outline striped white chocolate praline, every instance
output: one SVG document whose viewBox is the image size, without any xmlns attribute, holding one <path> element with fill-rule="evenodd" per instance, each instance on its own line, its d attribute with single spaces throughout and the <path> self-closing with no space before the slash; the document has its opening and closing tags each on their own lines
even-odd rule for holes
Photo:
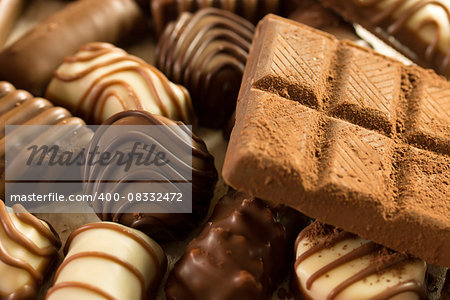
<svg viewBox="0 0 450 300">
<path fill-rule="evenodd" d="M 107 299 L 128 300 L 153 299 L 154 293 L 160 282 L 165 272 L 167 264 L 166 257 L 161 247 L 149 237 L 139 231 L 116 223 L 104 222 L 98 222 L 85 225 L 77 229 L 69 236 L 64 249 L 66 256 L 55 275 L 53 287 L 47 292 L 46 300 L 74 300 Z"/>
<path fill-rule="evenodd" d="M 53 262 L 58 258 L 58 250 L 61 244 L 58 236 L 46 222 L 40 220 L 26 211 L 21 205 L 14 205 L 12 209 L 7 208 L 4 203 L 0 200 L 0 299 L 16 300 L 25 299 L 35 299 L 39 290 L 40 285 Z"/>
<path fill-rule="evenodd" d="M 306 299 L 317 300 L 346 300 L 350 299 L 367 300 L 427 300 L 424 286 L 426 267 L 426 263 L 421 260 L 412 258 L 386 248 L 373 242 L 360 238 L 348 232 L 342 231 L 330 226 L 322 224 L 316 221 L 306 228 L 299 234 L 295 246 L 296 261 L 294 266 L 295 272 L 294 284 L 297 292 L 302 294 Z"/>
<path fill-rule="evenodd" d="M 162 73 L 136 56 L 130 55 L 123 50 L 107 43 L 90 43 L 80 48 L 75 55 L 67 57 L 55 73 L 46 91 L 46 97 L 55 103 L 65 106 L 74 113 L 90 123 L 99 124 L 118 112 L 138 109 L 161 115 L 174 120 L 180 120 L 187 124 L 193 124 L 193 114 L 190 96 L 186 89 L 169 81 Z"/>
</svg>

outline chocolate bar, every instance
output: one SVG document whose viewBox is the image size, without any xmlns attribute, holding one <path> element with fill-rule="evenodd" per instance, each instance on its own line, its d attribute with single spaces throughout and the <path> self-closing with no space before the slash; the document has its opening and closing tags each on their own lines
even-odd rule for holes
<svg viewBox="0 0 450 300">
<path fill-rule="evenodd" d="M 66 299 L 125 299 L 134 300 L 153 299 L 155 290 L 164 276 L 167 264 L 167 260 L 163 250 L 158 244 L 141 232 L 116 223 L 100 222 L 85 225 L 72 232 L 67 241 L 64 250 L 66 256 L 56 273 L 54 279 L 54 284 L 49 290 L 46 297 L 47 300 Z"/>
<path fill-rule="evenodd" d="M 144 21 L 144 17 L 134 0 L 81 0 L 69 4 L 60 11 L 41 22 L 13 44 L 0 53 L 0 79 L 9 81 L 17 87 L 27 90 L 36 95 L 41 96 L 50 80 L 53 73 L 62 62 L 65 57 L 74 53 L 83 45 L 90 42 L 105 42 L 118 43 L 130 38 L 136 30 L 141 28 Z"/>
<path fill-rule="evenodd" d="M 368 1 L 354 0 L 320 0 L 324 5 L 334 10 L 351 22 L 360 24 L 367 29 L 420 65 L 433 68 L 437 72 L 448 77 L 450 76 L 450 4 L 446 1 L 435 1 L 427 0 L 423 1 L 409 0 L 372 0 Z"/>
<path fill-rule="evenodd" d="M 296 291 L 301 299 L 301 295 L 308 299 L 316 300 L 321 299 L 393 299 L 416 299 L 427 300 L 425 281 L 427 265 L 424 261 L 396 252 L 370 241 L 362 239 L 350 233 L 316 221 L 303 230 L 298 236 L 295 247 L 296 259 L 294 266 Z"/>
<path fill-rule="evenodd" d="M 12 30 L 14 25 L 19 17 L 24 5 L 25 0 L 2 0 L 0 3 L 0 50 L 2 49 L 9 35 Z"/>
<path fill-rule="evenodd" d="M 192 133 L 188 127 L 180 123 L 176 123 L 166 118 L 143 111 L 126 111 L 117 114 L 105 121 L 102 125 L 168 125 L 167 132 L 164 138 L 152 137 L 150 132 L 143 130 L 138 138 L 133 132 L 137 129 L 133 127 L 128 131 L 123 130 L 117 131 L 113 126 L 108 130 L 97 130 L 88 149 L 93 149 L 98 146 L 98 151 L 117 151 L 130 152 L 136 142 L 148 144 L 155 139 L 164 152 L 171 163 L 165 166 L 159 166 L 147 165 L 141 166 L 133 164 L 128 172 L 120 168 L 106 171 L 107 167 L 97 168 L 90 166 L 87 161 L 83 171 L 83 178 L 85 182 L 83 186 L 84 193 L 91 195 L 114 191 L 126 195 L 130 192 L 134 193 L 138 192 L 139 181 L 160 179 L 158 183 L 148 182 L 144 192 L 155 191 L 162 186 L 161 181 L 168 182 L 180 181 L 191 182 L 193 188 L 189 191 L 192 195 L 192 213 L 173 213 L 169 212 L 155 213 L 149 212 L 151 205 L 160 205 L 160 203 L 119 201 L 115 203 L 105 203 L 99 200 L 93 203 L 94 210 L 102 220 L 118 222 L 144 232 L 158 241 L 171 241 L 183 238 L 199 224 L 205 217 L 208 211 L 218 175 L 214 163 L 214 157 L 209 153 L 203 140 Z M 170 193 L 184 192 L 181 186 L 174 184 L 166 191 Z M 119 185 L 123 181 L 130 180 L 134 174 L 140 174 L 136 185 L 130 183 Z M 98 184 L 97 181 L 106 180 L 114 180 L 111 184 Z M 187 162 L 185 156 L 193 158 Z M 175 171 L 178 175 L 170 175 Z M 146 211 L 141 211 L 144 206 Z"/>
<path fill-rule="evenodd" d="M 245 71 L 236 113 L 236 124 L 231 135 L 223 171 L 224 181 L 236 189 L 276 204 L 280 203 L 293 207 L 307 215 L 398 251 L 419 257 L 429 263 L 450 267 L 450 258 L 447 253 L 450 248 L 450 133 L 448 129 L 450 124 L 450 83 L 433 72 L 416 66 L 407 66 L 347 41 L 339 41 L 330 35 L 311 28 L 276 16 L 268 16 L 258 26 Z"/>
<path fill-rule="evenodd" d="M 46 92 L 46 97 L 55 103 L 67 107 L 76 115 L 80 116 L 88 122 L 95 124 L 100 124 L 116 113 L 132 109 L 144 110 L 189 124 L 195 123 L 190 95 L 184 87 L 172 83 L 161 72 L 138 57 L 130 55 L 123 50 L 108 43 L 93 42 L 82 46 L 76 54 L 66 57 L 63 62 L 54 73 Z"/>
<path fill-rule="evenodd" d="M 156 67 L 164 72 L 169 79 L 186 87 L 192 95 L 193 104 L 201 125 L 214 128 L 220 128 L 224 126 L 234 111 L 241 80 L 254 32 L 254 26 L 244 19 L 230 12 L 214 8 L 207 8 L 192 14 L 186 12 L 181 15 L 177 21 L 169 24 L 160 39 L 155 51 Z"/>
<path fill-rule="evenodd" d="M 166 287 L 166 296 L 168 300 L 196 299 L 269 299 L 285 267 L 286 251 L 285 231 L 282 225 L 274 220 L 274 215 L 271 211 L 262 201 L 237 192 L 232 191 L 219 201 L 215 208 L 213 215 L 197 237 L 190 242 L 183 257 L 178 261 L 169 277 Z"/>
<path fill-rule="evenodd" d="M 36 299 L 40 286 L 53 263 L 58 259 L 58 250 L 61 245 L 58 235 L 48 223 L 37 218 L 28 212 L 20 205 L 14 205 L 11 209 L 6 207 L 4 203 L 0 200 L 0 299 Z"/>
<path fill-rule="evenodd" d="M 151 0 L 151 6 L 152 14 L 156 32 L 160 35 L 168 23 L 175 20 L 184 12 L 195 12 L 203 8 L 213 7 L 229 11 L 241 16 L 253 23 L 255 23 L 268 13 L 277 13 L 281 8 L 281 0 L 260 0 L 256 1 L 250 0 L 213 1 L 189 0 Z"/>
</svg>

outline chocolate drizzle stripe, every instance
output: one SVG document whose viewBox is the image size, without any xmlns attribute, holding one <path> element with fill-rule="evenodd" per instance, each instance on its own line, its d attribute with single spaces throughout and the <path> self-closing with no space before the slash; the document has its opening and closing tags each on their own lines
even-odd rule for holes
<svg viewBox="0 0 450 300">
<path fill-rule="evenodd" d="M 16 268 L 21 269 L 29 273 L 35 281 L 41 282 L 43 278 L 41 274 L 37 271 L 29 264 L 23 260 L 21 259 L 16 258 L 10 255 L 9 254 L 4 247 L 2 243 L 0 243 L 0 260 L 4 263 L 8 265 Z"/>
<path fill-rule="evenodd" d="M 309 249 L 307 250 L 299 256 L 297 258 L 295 262 L 295 268 L 297 268 L 299 264 L 309 257 L 320 251 L 332 246 L 344 240 L 345 240 L 355 236 L 354 235 L 348 232 L 342 231 L 337 234 L 330 239 L 325 239 L 313 246 Z M 297 239 L 295 248 L 297 249 L 298 246 L 300 241 L 306 236 L 307 230 L 303 230 L 300 234 Z"/>
<path fill-rule="evenodd" d="M 9 238 L 21 246 L 28 251 L 38 256 L 51 256 L 56 255 L 57 252 L 54 246 L 50 245 L 44 248 L 40 248 L 32 241 L 23 234 L 16 228 L 7 212 L 6 211 L 4 205 L 2 201 L 0 201 L 2 203 L 0 209 L 0 222 L 4 231 Z M 41 232 L 36 228 L 39 233 Z"/>
<path fill-rule="evenodd" d="M 380 246 L 372 242 L 368 242 L 361 246 L 344 255 L 340 257 L 334 261 L 326 265 L 311 275 L 306 282 L 306 289 L 310 289 L 315 280 L 316 280 L 328 272 L 346 263 L 356 259 L 360 258 L 376 251 Z"/>
<path fill-rule="evenodd" d="M 406 260 L 406 257 L 402 256 L 393 256 L 388 260 L 384 262 L 382 266 L 374 265 L 370 265 L 366 268 L 362 270 L 350 277 L 345 280 L 333 289 L 328 295 L 327 300 L 333 300 L 339 294 L 348 287 L 354 283 L 360 280 L 376 273 L 384 270 L 401 262 Z"/>
<path fill-rule="evenodd" d="M 103 223 L 93 223 L 85 225 L 79 228 L 72 232 L 68 239 L 64 248 L 64 253 L 67 254 L 71 244 L 74 238 L 80 234 L 86 231 L 94 229 L 106 229 L 115 231 L 124 235 L 130 238 L 142 246 L 147 252 L 152 259 L 156 267 L 157 273 L 154 278 L 162 278 L 163 274 L 162 273 L 163 264 L 159 262 L 159 260 L 156 254 L 153 249 L 147 242 L 137 235 L 129 230 L 125 227 L 117 224 L 111 223 Z"/>
<path fill-rule="evenodd" d="M 106 292 L 95 286 L 86 283 L 78 282 L 62 282 L 56 285 L 55 285 L 48 290 L 46 297 L 47 300 L 55 291 L 66 288 L 77 288 L 87 290 L 94 293 L 99 295 L 107 299 L 108 300 L 120 300 L 115 298 Z"/>
<path fill-rule="evenodd" d="M 48 228 L 38 219 L 34 216 L 25 210 L 23 206 L 16 204 L 12 208 L 18 219 L 34 228 L 57 248 L 61 247 L 61 242 L 52 230 L 50 224 Z M 79 121 L 81 119 L 75 118 Z"/>
<path fill-rule="evenodd" d="M 161 111 L 164 116 L 169 116 L 167 108 L 164 104 L 157 89 L 148 74 L 145 70 L 137 66 L 127 66 L 129 67 L 124 67 L 113 70 L 96 79 L 82 97 L 79 102 L 75 111 L 79 111 L 82 106 L 87 99 L 92 98 L 92 100 L 89 104 L 90 108 L 89 111 L 94 114 L 94 107 L 97 103 L 96 102 L 97 98 L 95 98 L 96 95 L 105 89 L 109 87 L 110 81 L 107 81 L 101 84 L 98 83 L 107 77 L 116 73 L 122 72 L 133 71 L 141 75 L 151 92 L 158 107 Z M 102 111 L 100 111 L 96 114 L 101 115 Z M 119 80 L 116 84 L 120 84 Z M 123 87 L 124 82 L 121 83 Z M 95 93 L 92 96 L 91 93 Z M 115 82 L 115 80 L 112 81 Z"/>
<path fill-rule="evenodd" d="M 387 289 L 379 294 L 375 296 L 368 300 L 388 300 L 397 295 L 402 294 L 400 293 L 411 292 L 416 293 L 419 297 L 420 300 L 427 300 L 428 298 L 425 292 L 425 290 L 421 283 L 413 280 L 411 281 L 403 282 L 396 285 Z"/>
<path fill-rule="evenodd" d="M 120 265 L 132 273 L 138 280 L 140 282 L 142 299 L 146 299 L 147 292 L 146 289 L 145 279 L 142 273 L 135 267 L 126 261 L 122 260 L 115 256 L 104 252 L 99 252 L 91 251 L 89 252 L 83 252 L 75 254 L 65 259 L 58 269 L 54 277 L 54 282 L 56 282 L 62 270 L 69 264 L 75 260 L 85 258 L 98 258 L 110 261 L 113 263 Z"/>
</svg>

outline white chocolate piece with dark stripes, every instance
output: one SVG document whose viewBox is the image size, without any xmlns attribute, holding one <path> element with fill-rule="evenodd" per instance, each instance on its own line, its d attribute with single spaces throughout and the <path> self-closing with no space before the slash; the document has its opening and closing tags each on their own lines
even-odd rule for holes
<svg viewBox="0 0 450 300">
<path fill-rule="evenodd" d="M 426 263 L 421 260 L 405 256 L 369 241 L 344 231 L 339 231 L 332 227 L 315 222 L 301 232 L 296 242 L 295 285 L 307 299 L 316 300 L 343 300 L 352 299 L 367 300 L 371 299 L 384 300 L 412 300 L 427 299 L 424 287 Z"/>
<path fill-rule="evenodd" d="M 46 97 L 55 103 L 69 108 L 75 115 L 79 115 L 87 121 L 99 124 L 118 112 L 129 110 L 145 110 L 154 114 L 159 114 L 174 120 L 179 120 L 192 125 L 193 117 L 190 95 L 184 87 L 172 83 L 159 71 L 138 58 L 128 54 L 123 50 L 106 43 L 91 43 L 82 47 L 74 56 L 66 57 L 63 63 L 54 74 L 46 93 Z"/>
<path fill-rule="evenodd" d="M 146 235 L 139 231 L 116 223 L 100 222 L 85 225 L 72 232 L 65 246 L 66 257 L 56 273 L 53 287 L 47 292 L 46 300 L 60 300 L 121 299 L 134 300 L 151 299 L 151 295 L 159 284 L 165 272 L 167 264 L 166 257 L 161 247 Z"/>
<path fill-rule="evenodd" d="M 0 199 L 0 299 L 16 300 L 25 299 L 32 299 L 36 297 L 40 286 L 49 268 L 53 262 L 58 256 L 58 250 L 61 244 L 58 236 L 46 222 L 40 220 L 26 211 L 22 206 L 16 205 L 11 209 L 7 208 Z"/>
</svg>

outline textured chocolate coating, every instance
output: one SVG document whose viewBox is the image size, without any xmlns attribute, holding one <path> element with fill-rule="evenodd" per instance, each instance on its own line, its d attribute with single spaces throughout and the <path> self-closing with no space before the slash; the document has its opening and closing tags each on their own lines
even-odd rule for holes
<svg viewBox="0 0 450 300">
<path fill-rule="evenodd" d="M 81 0 L 69 4 L 60 11 L 41 22 L 12 45 L 0 53 L 0 78 L 11 82 L 18 88 L 26 89 L 36 95 L 43 95 L 45 89 L 50 80 L 53 73 L 67 55 L 73 54 L 83 45 L 90 42 L 108 42 L 115 43 L 120 42 L 133 36 L 133 32 L 143 23 L 143 15 L 134 0 Z"/>
<path fill-rule="evenodd" d="M 163 145 L 167 152 L 175 153 L 179 144 L 188 142 L 185 137 L 191 137 L 192 133 L 192 213 L 123 213 L 123 209 L 128 208 L 120 206 L 120 201 L 116 206 L 106 207 L 101 201 L 95 202 L 94 209 L 103 221 L 111 220 L 140 230 L 159 241 L 168 241 L 181 238 L 191 231 L 206 216 L 217 179 L 217 172 L 214 165 L 214 159 L 209 153 L 204 142 L 181 123 L 176 123 L 166 118 L 143 111 L 127 111 L 115 115 L 103 123 L 103 125 L 181 125 L 175 127 L 170 139 L 173 143 Z M 108 146 L 111 140 L 102 138 L 103 133 L 97 132 L 92 141 L 90 148 L 98 146 L 102 149 Z M 99 188 L 106 185 L 95 185 L 95 183 L 84 183 L 84 194 L 93 194 L 97 192 L 103 192 Z M 101 180 L 101 177 L 92 175 L 94 170 L 87 165 L 83 172 L 84 180 Z M 139 211 L 139 205 L 150 205 L 146 203 L 133 202 L 133 211 Z M 126 179 L 128 175 L 127 173 L 117 173 L 117 180 Z M 149 176 L 153 176 L 154 172 L 158 172 L 159 168 L 153 169 L 149 166 L 147 170 Z M 123 148 L 129 135 L 116 137 L 122 141 Z M 185 169 L 191 166 L 184 165 L 179 167 Z M 105 213 L 106 209 L 116 213 Z M 145 174 L 141 174 L 139 178 L 144 178 Z M 151 182 L 148 189 L 151 190 Z"/>
<path fill-rule="evenodd" d="M 106 222 L 99 222 L 85 225 L 80 227 L 71 233 L 65 245 L 64 252 L 66 256 L 63 262 L 59 267 L 54 278 L 54 284 L 49 290 L 46 296 L 46 300 L 70 300 L 81 299 L 85 300 L 102 299 L 117 299 L 138 300 L 155 299 L 155 291 L 163 278 L 167 265 L 167 259 L 163 250 L 156 242 L 137 230 L 119 224 Z"/>
<path fill-rule="evenodd" d="M 276 16 L 268 16 L 259 24 L 250 53 L 236 110 L 236 124 L 233 130 L 224 164 L 223 175 L 226 182 L 235 188 L 274 203 L 281 203 L 295 208 L 305 214 L 401 252 L 405 252 L 437 265 L 450 267 L 450 256 L 446 255 L 450 247 L 450 130 L 449 82 L 434 73 L 415 66 L 407 66 L 349 42 L 336 40 L 333 36 Z"/>
<path fill-rule="evenodd" d="M 274 216 L 270 209 L 261 201 L 233 191 L 219 201 L 211 218 L 198 236 L 188 244 L 185 254 L 177 263 L 169 277 L 166 287 L 166 296 L 168 300 L 177 300 L 190 299 L 194 300 L 213 299 L 270 299 L 271 294 L 285 266 L 286 253 L 285 234 L 283 226 L 274 220 Z"/>
<path fill-rule="evenodd" d="M 323 4 L 339 13 L 348 20 L 360 24 L 417 63 L 425 67 L 431 67 L 437 72 L 450 78 L 450 5 L 448 1 L 421 0 L 337 0 L 321 0 Z"/>
<path fill-rule="evenodd" d="M 234 110 L 243 72 L 254 32 L 254 26 L 244 19 L 227 11 L 211 8 L 199 10 L 196 14 L 183 13 L 177 21 L 169 24 L 160 39 L 155 52 L 156 65 L 171 80 L 186 86 L 192 96 L 194 108 L 199 118 L 200 124 L 210 127 L 217 128 L 223 127 L 232 114 Z"/>
<path fill-rule="evenodd" d="M 20 205 L 14 205 L 11 210 L 7 209 L 4 203 L 0 200 L 0 232 L 1 236 L 0 243 L 0 298 L 10 300 L 21 300 L 36 299 L 40 286 L 52 265 L 58 259 L 58 253 L 61 243 L 57 234 L 49 224 L 40 220 L 28 212 Z"/>
<path fill-rule="evenodd" d="M 264 16 L 269 13 L 276 13 L 280 11 L 282 5 L 280 0 L 260 0 L 256 1 L 252 0 L 223 0 L 213 1 L 191 0 L 151 0 L 151 9 L 156 32 L 159 36 L 163 31 L 168 23 L 175 20 L 184 12 L 195 12 L 203 8 L 214 7 L 232 12 L 242 17 L 255 24 Z M 291 2 L 288 0 L 284 2 Z"/>
<path fill-rule="evenodd" d="M 357 299 L 364 300 L 368 299 L 387 300 L 394 298 L 400 300 L 418 299 L 427 300 L 425 284 L 426 263 L 421 260 L 404 255 L 367 240 L 362 239 L 352 234 L 316 221 L 299 233 L 295 246 L 296 258 L 294 266 L 295 285 L 299 294 L 303 294 L 306 298 L 314 300 L 323 299 L 332 300 Z"/>
<path fill-rule="evenodd" d="M 66 107 L 71 110 L 74 114 L 82 116 L 86 121 L 100 124 L 113 115 L 121 111 L 139 109 L 162 115 L 171 119 L 180 120 L 187 124 L 191 124 L 195 122 L 190 96 L 187 90 L 182 86 L 174 84 L 167 79 L 161 72 L 138 57 L 129 54 L 123 50 L 108 43 L 93 42 L 82 46 L 76 54 L 66 57 L 61 65 L 55 72 L 46 92 L 46 97 L 55 103 Z"/>
<path fill-rule="evenodd" d="M 17 154 L 14 160 L 8 163 L 13 164 L 17 161 L 27 159 L 28 155 L 24 152 L 28 144 L 45 144 L 50 145 L 54 144 L 56 138 L 61 145 L 61 149 L 65 149 L 75 151 L 79 150 L 88 143 L 92 135 L 91 131 L 85 128 L 77 135 L 72 132 L 77 128 L 83 127 L 84 121 L 78 118 L 72 117 L 69 111 L 61 107 L 56 107 L 46 99 L 40 98 L 35 98 L 29 93 L 23 90 L 17 90 L 9 82 L 0 82 L 0 175 L 0 197 L 4 198 L 5 192 L 5 151 L 12 151 Z M 33 132 L 32 128 L 16 129 L 7 136 L 9 140 L 8 145 L 14 148 L 5 149 L 5 129 L 6 125 L 73 125 L 64 128 L 65 132 L 56 132 L 62 128 L 50 128 L 43 132 L 39 132 L 37 127 Z M 29 171 L 27 170 L 11 170 L 16 173 Z M 47 174 L 43 174 L 41 179 L 45 180 Z"/>
<path fill-rule="evenodd" d="M 0 50 L 2 49 L 9 35 L 12 30 L 14 25 L 18 18 L 26 0 L 1 0 L 0 3 Z"/>
</svg>

